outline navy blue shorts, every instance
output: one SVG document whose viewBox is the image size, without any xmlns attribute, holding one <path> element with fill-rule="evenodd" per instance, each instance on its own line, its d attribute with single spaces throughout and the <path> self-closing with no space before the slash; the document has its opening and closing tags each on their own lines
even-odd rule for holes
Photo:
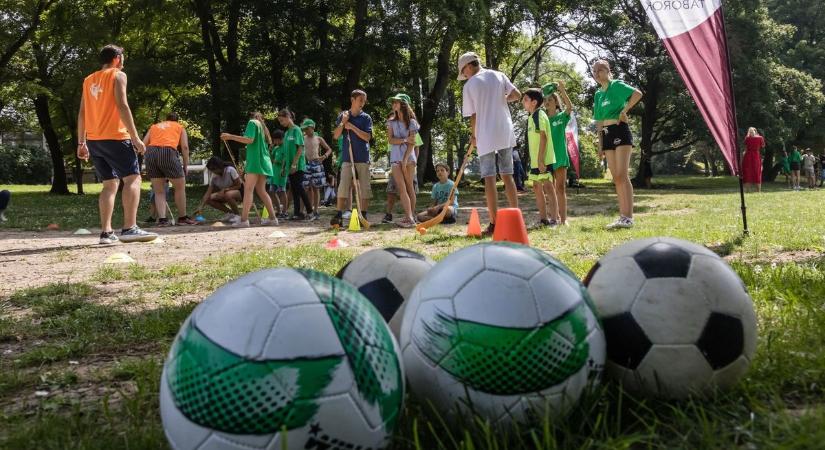
<svg viewBox="0 0 825 450">
<path fill-rule="evenodd" d="M 92 161 L 97 174 L 98 178 L 104 181 L 114 179 L 140 174 L 137 156 L 133 148 L 130 140 L 118 141 L 120 140 L 99 140 L 95 141 L 89 140 L 87 144 Z"/>
</svg>

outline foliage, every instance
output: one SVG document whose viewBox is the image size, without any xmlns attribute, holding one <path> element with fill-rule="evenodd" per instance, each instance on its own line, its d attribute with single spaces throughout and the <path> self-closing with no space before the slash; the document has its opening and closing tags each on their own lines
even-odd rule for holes
<svg viewBox="0 0 825 450">
<path fill-rule="evenodd" d="M 34 146 L 18 146 L 0 145 L 0 183 L 15 184 L 49 184 L 51 177 L 52 166 L 47 149 Z"/>
</svg>

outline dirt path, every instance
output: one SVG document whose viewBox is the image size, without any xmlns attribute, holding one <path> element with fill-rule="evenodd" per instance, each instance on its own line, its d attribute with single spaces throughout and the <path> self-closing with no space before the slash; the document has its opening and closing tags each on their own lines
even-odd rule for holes
<svg viewBox="0 0 825 450">
<path fill-rule="evenodd" d="M 174 263 L 195 263 L 205 258 L 229 252 L 246 251 L 314 243 L 321 245 L 334 236 L 330 231 L 322 230 L 318 222 L 287 222 L 275 227 L 255 227 L 244 229 L 206 225 L 173 227 L 153 230 L 162 236 L 154 243 L 137 243 L 102 246 L 97 243 L 99 230 L 91 229 L 92 235 L 73 235 L 71 231 L 36 232 L 26 231 L 0 231 L 0 292 L 0 297 L 5 297 L 22 288 L 39 286 L 60 281 L 67 282 L 85 281 L 103 266 L 110 255 L 117 253 L 126 253 L 140 265 L 150 269 L 162 268 Z M 344 233 L 340 234 L 351 245 L 357 247 L 363 246 L 370 247 L 371 242 L 376 241 L 374 233 Z M 275 231 L 281 231 L 286 237 L 269 237 Z M 394 229 L 385 225 L 387 232 Z"/>
</svg>

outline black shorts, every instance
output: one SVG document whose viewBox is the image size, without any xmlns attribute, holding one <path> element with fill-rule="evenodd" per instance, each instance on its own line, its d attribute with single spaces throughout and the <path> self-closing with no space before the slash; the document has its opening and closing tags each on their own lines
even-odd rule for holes
<svg viewBox="0 0 825 450">
<path fill-rule="evenodd" d="M 633 144 L 632 134 L 628 124 L 624 122 L 620 122 L 620 123 L 607 126 L 602 129 L 603 134 L 602 145 L 602 151 L 613 150 L 620 146 L 632 146 Z"/>
<path fill-rule="evenodd" d="M 130 140 L 95 140 L 97 141 L 88 140 L 87 145 L 98 178 L 104 181 L 114 179 L 123 178 L 140 173 L 137 156 L 133 148 Z"/>
<path fill-rule="evenodd" d="M 790 162 L 790 165 L 791 171 L 800 171 L 801 167 L 801 163 L 799 162 Z"/>
<path fill-rule="evenodd" d="M 148 177 L 151 179 L 161 178 L 168 179 L 176 179 L 184 177 L 184 172 L 179 153 L 176 149 L 169 147 L 159 147 L 151 146 L 147 148 L 144 161 Z"/>
</svg>

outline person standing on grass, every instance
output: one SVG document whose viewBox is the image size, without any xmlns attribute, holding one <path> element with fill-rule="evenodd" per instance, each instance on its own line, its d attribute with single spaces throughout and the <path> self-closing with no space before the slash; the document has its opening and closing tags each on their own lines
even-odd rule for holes
<svg viewBox="0 0 825 450">
<path fill-rule="evenodd" d="M 289 204 L 286 188 L 288 181 L 288 176 L 286 162 L 286 157 L 284 153 L 283 142 L 284 134 L 282 130 L 275 130 L 272 134 L 273 145 L 270 150 L 270 154 L 273 166 L 273 176 L 269 178 L 269 183 L 268 190 L 274 206 L 277 203 L 277 212 L 276 217 L 279 219 L 288 219 L 288 212 Z"/>
<path fill-rule="evenodd" d="M 814 168 L 816 163 L 816 158 L 814 157 L 811 149 L 807 148 L 804 155 L 802 157 L 802 169 L 807 181 L 808 187 L 810 189 L 815 189 L 815 172 Z"/>
<path fill-rule="evenodd" d="M 500 158 L 498 170 L 502 178 L 509 207 L 518 208 L 518 200 L 516 187 L 513 177 L 513 164 L 512 149 L 517 144 L 508 103 L 518 101 L 521 97 L 521 93 L 504 74 L 498 71 L 482 68 L 478 55 L 471 51 L 460 56 L 458 62 L 458 80 L 466 82 L 463 87 L 463 99 L 462 112 L 464 117 L 469 117 L 472 132 L 470 138 L 479 156 L 481 176 L 484 180 L 486 201 L 490 222 L 483 234 L 489 236 L 494 233 L 497 210 L 496 157 Z"/>
<path fill-rule="evenodd" d="M 127 75 L 122 71 L 125 59 L 123 49 L 114 45 L 107 45 L 100 52 L 99 56 L 102 67 L 84 79 L 79 111 L 77 121 L 78 140 L 77 157 L 85 162 L 91 158 L 98 177 L 104 185 L 99 198 L 99 209 L 101 224 L 100 244 L 114 244 L 118 242 L 148 242 L 157 238 L 157 234 L 144 231 L 137 226 L 136 219 L 139 202 L 141 178 L 137 155 L 145 153 L 145 146 L 138 134 L 127 99 Z M 117 191 L 121 180 L 123 184 L 122 199 L 124 215 L 120 238 L 115 235 L 111 221 Z"/>
<path fill-rule="evenodd" d="M 761 192 L 762 170 L 762 159 L 760 150 L 765 147 L 765 141 L 763 137 L 759 135 L 755 127 L 750 127 L 747 132 L 744 142 L 746 149 L 740 161 L 740 166 L 742 169 L 742 177 L 746 192 L 755 188 L 756 192 Z"/>
<path fill-rule="evenodd" d="M 800 173 L 801 169 L 802 157 L 800 152 L 797 146 L 793 146 L 793 149 L 791 153 L 789 158 L 791 174 L 792 190 L 800 190 Z"/>
<path fill-rule="evenodd" d="M 242 195 L 243 185 L 240 175 L 234 166 L 230 163 L 224 161 L 217 156 L 213 156 L 206 162 L 206 168 L 212 175 L 209 185 L 197 210 L 201 211 L 206 203 L 219 211 L 226 213 L 221 217 L 221 221 L 230 222 L 236 222 L 240 220 L 238 202 L 242 202 Z"/>
<path fill-rule="evenodd" d="M 410 228 L 415 226 L 415 198 L 413 177 L 415 176 L 416 158 L 414 150 L 417 134 L 420 127 L 410 106 L 410 98 L 406 94 L 400 93 L 390 99 L 392 106 L 392 112 L 387 122 L 387 134 L 390 147 L 390 157 L 391 173 L 396 189 L 396 194 L 401 202 L 405 217 L 398 222 L 399 227 Z"/>
<path fill-rule="evenodd" d="M 786 150 L 783 147 L 783 154 L 781 158 L 780 157 L 781 172 L 785 177 L 787 189 L 791 189 L 791 182 L 790 177 L 791 173 L 789 156 Z"/>
<path fill-rule="evenodd" d="M 289 109 L 282 109 L 278 115 L 279 124 L 284 128 L 284 139 L 281 145 L 285 160 L 288 176 L 288 182 L 292 193 L 293 207 L 293 215 L 290 220 L 318 220 L 319 216 L 317 212 L 313 210 L 312 204 L 303 185 L 307 162 L 304 150 L 304 137 L 302 131 L 294 122 L 294 115 Z M 301 211 L 301 201 L 307 213 L 305 216 Z"/>
<path fill-rule="evenodd" d="M 338 116 L 333 134 L 334 139 L 341 137 L 341 166 L 337 196 L 337 212 L 330 222 L 331 226 L 340 226 L 343 220 L 343 212 L 347 207 L 355 181 L 352 177 L 352 163 L 355 168 L 360 195 L 361 207 L 365 210 L 360 212 L 366 220 L 368 214 L 369 202 L 372 196 L 370 181 L 370 165 L 369 142 L 372 137 L 373 119 L 362 110 L 367 101 L 367 95 L 363 90 L 357 89 L 351 92 L 350 98 L 351 104 L 349 109 L 343 112 Z M 351 145 L 354 161 L 350 160 L 349 146 Z M 353 203 L 357 203 L 353 198 Z"/>
<path fill-rule="evenodd" d="M 233 221 L 233 227 L 250 227 L 249 213 L 253 203 L 253 195 L 257 194 L 270 215 L 270 219 L 261 219 L 261 225 L 279 224 L 270 198 L 266 191 L 266 184 L 267 178 L 273 175 L 272 165 L 269 150 L 272 140 L 261 113 L 252 111 L 243 136 L 223 132 L 220 137 L 225 141 L 235 141 L 246 145 L 246 164 L 244 170 L 244 192 L 241 216 Z"/>
<path fill-rule="evenodd" d="M 553 165 L 556 161 L 551 134 L 551 128 L 549 118 L 541 107 L 544 100 L 541 90 L 532 88 L 525 91 L 521 101 L 528 115 L 527 133 L 531 164 L 531 169 L 528 180 L 533 184 L 541 226 L 557 227 L 558 209 L 553 181 L 551 175 Z"/>
<path fill-rule="evenodd" d="M 566 196 L 567 172 L 570 165 L 570 160 L 567 149 L 567 126 L 573 113 L 573 105 L 566 91 L 564 82 L 560 80 L 558 82 L 545 85 L 542 89 L 544 96 L 544 105 L 550 121 L 553 146 L 556 161 L 553 165 L 553 177 L 559 215 L 556 219 L 559 225 L 567 225 L 567 200 Z"/>
<path fill-rule="evenodd" d="M 633 142 L 627 114 L 642 98 L 642 92 L 622 81 L 613 79 L 609 63 L 604 60 L 596 60 L 591 67 L 592 74 L 599 87 L 595 93 L 593 115 L 599 137 L 599 157 L 605 156 L 612 176 L 618 198 L 620 217 L 606 227 L 609 229 L 630 228 L 634 225 L 633 214 L 633 189 L 629 176 L 629 168 Z"/>
<path fill-rule="evenodd" d="M 388 224 L 393 222 L 393 213 L 398 197 L 394 179 L 390 173 L 387 181 L 386 188 L 387 199 L 386 202 L 386 209 L 384 218 L 382 219 L 382 223 Z M 413 192 L 411 195 L 411 200 L 417 201 L 417 196 L 419 193 L 419 186 L 417 178 L 417 167 L 413 165 L 412 172 Z M 416 142 L 415 143 L 414 153 L 417 161 L 419 153 L 419 148 L 423 145 L 423 141 L 421 137 L 420 133 L 416 133 L 415 138 Z M 392 145 L 388 143 L 388 154 L 391 153 Z"/>
<path fill-rule="evenodd" d="M 185 128 L 178 123 L 178 115 L 174 113 L 169 113 L 164 121 L 151 126 L 144 138 L 147 148 L 144 160 L 147 173 L 151 181 L 158 218 L 157 226 L 170 226 L 169 220 L 166 216 L 167 203 L 165 193 L 167 181 L 171 182 L 174 189 L 175 202 L 178 213 L 177 224 L 194 225 L 198 223 L 187 215 L 185 181 L 189 163 L 189 149 L 188 138 Z M 179 147 L 182 158 L 182 164 L 178 151 Z"/>
<path fill-rule="evenodd" d="M 300 127 L 304 134 L 304 144 L 306 164 L 306 171 L 304 175 L 303 186 L 307 189 L 313 211 L 312 220 L 319 220 L 318 211 L 320 204 L 321 193 L 326 186 L 326 178 L 324 166 L 324 161 L 331 156 L 332 150 L 323 138 L 315 133 L 316 122 L 308 118 L 302 122 Z M 324 154 L 320 153 L 320 148 L 324 148 Z"/>
</svg>

